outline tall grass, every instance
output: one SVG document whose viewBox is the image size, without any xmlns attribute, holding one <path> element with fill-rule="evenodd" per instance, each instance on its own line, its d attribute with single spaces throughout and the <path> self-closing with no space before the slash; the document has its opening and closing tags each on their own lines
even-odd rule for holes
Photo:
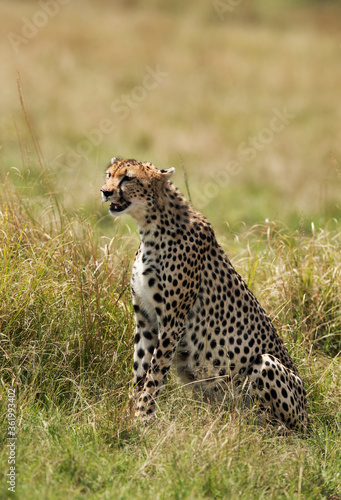
<svg viewBox="0 0 341 500">
<path fill-rule="evenodd" d="M 341 256 L 340 252 L 341 242 L 340 226 L 338 220 L 331 220 L 322 227 L 316 228 L 312 221 L 310 231 L 306 232 L 303 228 L 294 230 L 279 222 L 270 222 L 252 227 L 242 239 L 239 245 L 236 262 L 251 287 L 255 286 L 260 296 L 264 295 L 263 302 L 267 303 L 270 310 L 277 309 L 275 320 L 279 329 L 284 328 L 280 325 L 290 325 L 290 341 L 303 343 L 307 350 L 321 349 L 325 353 L 332 356 L 339 355 L 341 351 Z M 257 285 L 257 275 L 262 277 L 262 283 Z"/>
<path fill-rule="evenodd" d="M 63 221 L 55 219 L 55 210 L 51 209 L 41 221 L 32 218 L 25 201 L 12 192 L 8 183 L 1 193 L 0 235 L 1 255 L 1 342 L 3 355 L 2 372 L 3 382 L 15 384 L 22 399 L 28 397 L 42 405 L 53 403 L 72 408 L 77 400 L 82 401 L 82 392 L 86 389 L 93 395 L 109 391 L 117 396 L 122 388 L 122 378 L 116 378 L 118 361 L 121 369 L 130 363 L 130 337 L 125 333 L 131 326 L 132 317 L 127 297 L 129 296 L 126 259 L 117 257 L 96 248 L 92 230 L 88 222 L 63 216 Z"/>
</svg>

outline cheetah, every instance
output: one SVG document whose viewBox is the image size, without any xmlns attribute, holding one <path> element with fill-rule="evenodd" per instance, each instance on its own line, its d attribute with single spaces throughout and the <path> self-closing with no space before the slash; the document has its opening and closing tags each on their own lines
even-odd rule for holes
<svg viewBox="0 0 341 500">
<path fill-rule="evenodd" d="M 141 240 L 132 269 L 131 290 L 136 323 L 133 370 L 135 413 L 137 419 L 147 420 L 155 415 L 156 403 L 172 363 L 183 383 L 199 384 L 205 389 L 247 381 L 261 408 L 275 421 L 286 427 L 305 431 L 308 425 L 304 384 L 292 359 L 266 313 L 233 266 L 217 241 L 211 225 L 204 216 L 192 208 L 174 184 L 169 180 L 175 169 L 157 169 L 152 163 L 114 157 L 106 171 L 106 181 L 101 190 L 102 200 L 110 202 L 110 215 L 129 214 L 136 220 Z"/>
</svg>

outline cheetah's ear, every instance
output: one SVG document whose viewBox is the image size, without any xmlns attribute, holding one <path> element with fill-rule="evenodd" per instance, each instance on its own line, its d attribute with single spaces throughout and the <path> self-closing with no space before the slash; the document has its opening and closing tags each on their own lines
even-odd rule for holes
<svg viewBox="0 0 341 500">
<path fill-rule="evenodd" d="M 170 167 L 172 168 L 159 170 L 160 178 L 161 179 L 165 181 L 169 179 L 173 174 L 175 172 L 175 168 L 174 167 Z"/>
</svg>

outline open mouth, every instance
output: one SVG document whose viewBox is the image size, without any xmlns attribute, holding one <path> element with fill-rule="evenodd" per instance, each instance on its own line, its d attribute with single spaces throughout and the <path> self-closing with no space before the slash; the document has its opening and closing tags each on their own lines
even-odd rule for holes
<svg viewBox="0 0 341 500">
<path fill-rule="evenodd" d="M 129 207 L 131 203 L 130 202 L 114 203 L 112 202 L 110 205 L 109 212 L 112 213 L 119 213 L 125 210 Z"/>
</svg>

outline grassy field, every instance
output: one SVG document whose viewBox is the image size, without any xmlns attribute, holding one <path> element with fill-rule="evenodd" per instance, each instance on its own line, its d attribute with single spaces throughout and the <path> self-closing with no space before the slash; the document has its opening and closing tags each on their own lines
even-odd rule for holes
<svg viewBox="0 0 341 500">
<path fill-rule="evenodd" d="M 37 499 L 128 499 L 132 498 L 179 499 L 341 499 L 341 320 L 340 301 L 341 279 L 340 171 L 341 71 L 340 7 L 335 3 L 271 2 L 172 2 L 110 1 L 71 0 L 63 5 L 50 2 L 50 11 L 33 1 L 0 2 L 2 19 L 0 52 L 2 60 L 0 172 L 0 383 L 0 498 Z M 306 384 L 312 431 L 305 439 L 298 434 L 279 435 L 274 428 L 257 426 L 255 411 L 242 408 L 238 398 L 217 406 L 204 401 L 190 389 L 181 387 L 172 373 L 160 399 L 157 420 L 150 426 L 135 427 L 130 420 L 129 407 L 134 322 L 129 287 L 131 261 L 138 244 L 135 224 L 127 217 L 113 221 L 100 201 L 99 192 L 108 160 L 114 155 L 150 160 L 161 168 L 176 166 L 175 182 L 214 225 L 217 236 L 235 266 L 267 310 L 296 363 Z M 16 494 L 8 490 L 9 458 L 8 421 L 11 386 L 15 389 L 15 450 Z"/>
</svg>

